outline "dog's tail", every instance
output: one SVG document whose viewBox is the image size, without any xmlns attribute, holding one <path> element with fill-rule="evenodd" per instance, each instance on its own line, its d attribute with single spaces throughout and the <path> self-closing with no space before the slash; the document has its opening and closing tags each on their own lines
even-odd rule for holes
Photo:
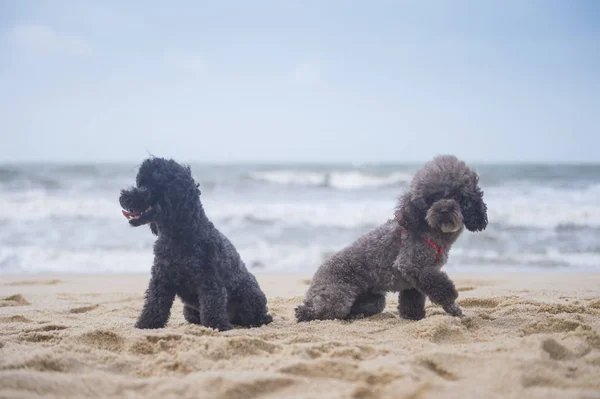
<svg viewBox="0 0 600 399">
<path fill-rule="evenodd" d="M 295 315 L 298 322 L 307 322 L 315 319 L 313 312 L 313 309 L 306 305 L 299 305 L 299 306 L 295 308 Z"/>
<path fill-rule="evenodd" d="M 262 319 L 261 321 L 261 325 L 265 325 L 270 324 L 273 320 L 272 316 L 270 314 L 266 314 Z"/>
</svg>

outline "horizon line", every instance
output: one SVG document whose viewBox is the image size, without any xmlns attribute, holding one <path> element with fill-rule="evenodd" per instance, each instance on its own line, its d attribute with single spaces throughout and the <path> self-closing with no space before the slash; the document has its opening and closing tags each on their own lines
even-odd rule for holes
<svg viewBox="0 0 600 399">
<path fill-rule="evenodd" d="M 259 160 L 219 161 L 207 161 L 178 159 L 178 162 L 188 164 L 218 166 L 254 165 L 258 166 L 285 165 L 297 165 L 301 166 L 318 165 L 328 166 L 343 165 L 351 165 L 355 166 L 368 165 L 416 165 L 425 163 L 433 159 L 433 156 L 425 160 L 386 161 L 309 161 Z M 93 164 L 102 165 L 131 165 L 139 163 L 145 158 L 138 160 L 60 160 L 0 160 L 0 165 L 89 165 Z M 512 165 L 546 165 L 573 166 L 600 165 L 600 160 L 593 161 L 589 160 L 577 161 L 569 160 L 470 160 L 458 158 L 472 164 L 495 166 Z M 174 157 L 164 157 L 174 159 Z"/>
</svg>

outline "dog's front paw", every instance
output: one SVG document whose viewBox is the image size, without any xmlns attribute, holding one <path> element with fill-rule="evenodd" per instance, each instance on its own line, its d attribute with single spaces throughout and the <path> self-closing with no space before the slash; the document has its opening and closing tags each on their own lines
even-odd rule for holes
<svg viewBox="0 0 600 399">
<path fill-rule="evenodd" d="M 166 322 L 159 321 L 159 320 L 140 317 L 135 324 L 135 328 L 140 329 L 160 329 L 165 327 L 166 326 Z"/>
<path fill-rule="evenodd" d="M 464 315 L 461 309 L 457 303 L 456 302 L 452 302 L 452 303 L 442 306 L 444 311 L 452 316 L 457 317 L 463 317 Z"/>
<path fill-rule="evenodd" d="M 297 322 L 307 322 L 315 319 L 312 311 L 312 309 L 305 305 L 300 305 L 295 308 L 295 315 Z"/>
<path fill-rule="evenodd" d="M 138 318 L 135 324 L 135 328 L 138 328 L 143 330 L 147 330 L 159 328 L 165 328 L 169 320 L 168 318 L 165 320 L 155 315 L 148 313 L 142 312 Z"/>
<path fill-rule="evenodd" d="M 213 325 L 207 325 L 207 327 L 212 328 L 219 331 L 220 332 L 227 331 L 233 329 L 233 327 L 231 323 L 219 323 L 221 324 Z"/>
</svg>

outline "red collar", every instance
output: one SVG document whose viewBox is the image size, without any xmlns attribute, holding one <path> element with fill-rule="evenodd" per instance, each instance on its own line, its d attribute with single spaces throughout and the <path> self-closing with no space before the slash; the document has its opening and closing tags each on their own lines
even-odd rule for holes
<svg viewBox="0 0 600 399">
<path fill-rule="evenodd" d="M 425 243 L 427 244 L 435 250 L 437 250 L 437 255 L 434 261 L 435 262 L 436 262 L 440 259 L 443 254 L 443 250 L 442 247 L 438 246 L 436 243 L 429 239 L 424 239 Z"/>
<path fill-rule="evenodd" d="M 438 245 L 433 241 L 429 239 L 423 239 L 424 242 L 432 248 L 437 251 L 437 255 L 435 259 L 434 258 L 434 263 L 438 261 L 441 257 L 443 254 L 443 248 Z M 399 224 L 400 229 L 404 232 L 406 232 L 406 228 Z M 397 217 L 394 219 L 398 220 Z"/>
</svg>

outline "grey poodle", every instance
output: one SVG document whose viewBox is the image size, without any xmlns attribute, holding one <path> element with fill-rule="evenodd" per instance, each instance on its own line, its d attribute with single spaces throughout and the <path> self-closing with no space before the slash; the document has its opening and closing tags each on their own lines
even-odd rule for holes
<svg viewBox="0 0 600 399">
<path fill-rule="evenodd" d="M 487 227 L 487 208 L 483 200 L 483 193 L 478 186 L 479 176 L 463 162 L 452 156 L 437 156 L 417 172 L 412 181 L 410 191 L 402 196 L 396 209 L 394 219 L 367 233 L 349 246 L 329 258 L 318 270 L 312 280 L 303 304 L 296 308 L 296 317 L 299 322 L 320 319 L 347 319 L 374 315 L 384 310 L 386 292 L 399 292 L 398 308 L 400 316 L 407 319 L 418 320 L 425 317 L 425 297 L 442 306 L 445 311 L 454 316 L 462 316 L 462 311 L 455 301 L 459 295 L 453 283 L 445 273 L 440 270 L 447 261 L 450 249 L 465 227 L 471 231 L 481 231 Z"/>
<path fill-rule="evenodd" d="M 232 324 L 250 327 L 271 323 L 272 319 L 267 312 L 267 301 L 254 276 L 248 271 L 235 248 L 227 238 L 219 232 L 207 217 L 201 204 L 199 186 L 193 179 L 190 168 L 179 164 L 173 160 L 153 157 L 142 162 L 136 180 L 136 187 L 121 191 L 120 200 L 124 215 L 132 226 L 149 224 L 152 232 L 158 236 L 154 246 L 154 259 L 151 278 L 146 294 L 145 304 L 135 326 L 143 329 L 162 328 L 167 324 L 174 299 L 177 294 L 184 303 L 184 317 L 189 322 L 224 331 L 232 328 Z"/>
</svg>

